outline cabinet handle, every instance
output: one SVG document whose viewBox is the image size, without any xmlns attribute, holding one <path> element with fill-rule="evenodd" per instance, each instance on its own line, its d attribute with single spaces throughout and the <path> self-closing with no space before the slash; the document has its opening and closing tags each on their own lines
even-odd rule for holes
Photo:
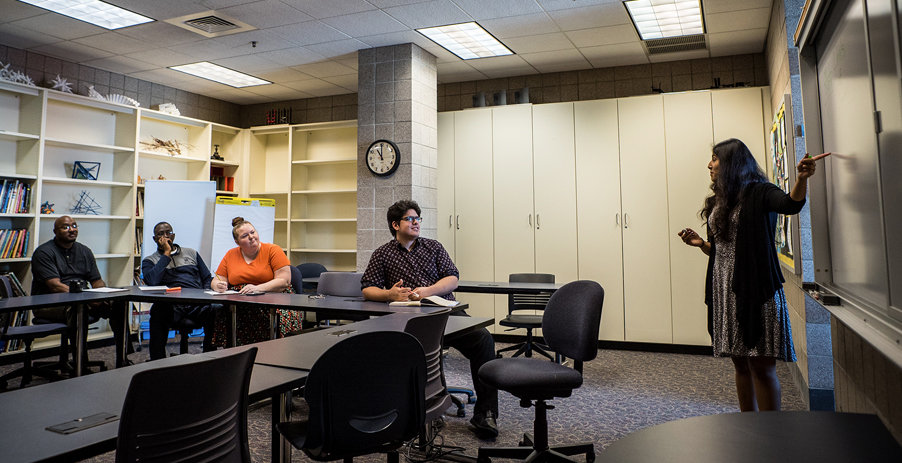
<svg viewBox="0 0 902 463">
<path fill-rule="evenodd" d="M 449 215 L 449 227 L 453 227 L 453 215 Z"/>
<path fill-rule="evenodd" d="M 460 215 L 456 216 L 456 227 L 459 231 L 460 228 L 459 225 L 459 216 Z"/>
<path fill-rule="evenodd" d="M 531 227 L 532 225 L 532 214 L 529 214 L 528 217 L 528 222 Z"/>
<path fill-rule="evenodd" d="M 536 229 L 540 229 L 540 215 L 538 214 L 536 214 Z"/>
<path fill-rule="evenodd" d="M 623 221 L 624 225 L 624 228 L 628 228 L 629 227 L 628 222 L 628 214 L 624 213 Z"/>
<path fill-rule="evenodd" d="M 620 226 L 620 215 L 619 213 L 615 213 L 615 225 Z"/>
</svg>

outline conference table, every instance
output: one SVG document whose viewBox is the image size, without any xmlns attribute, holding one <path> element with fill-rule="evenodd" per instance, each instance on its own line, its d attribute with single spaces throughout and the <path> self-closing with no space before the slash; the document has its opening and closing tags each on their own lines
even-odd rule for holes
<svg viewBox="0 0 902 463">
<path fill-rule="evenodd" d="M 272 397 L 272 462 L 291 462 L 291 446 L 275 429 L 276 424 L 290 419 L 291 391 L 304 385 L 308 372 L 320 355 L 337 342 L 359 333 L 374 331 L 403 329 L 409 319 L 419 313 L 397 313 L 348 325 L 338 326 L 289 337 L 195 355 L 182 355 L 132 366 L 0 394 L 0 409 L 4 418 L 0 423 L 0 443 L 4 462 L 69 461 L 83 459 L 115 450 L 119 422 L 114 421 L 67 435 L 46 431 L 47 427 L 103 412 L 119 415 L 131 377 L 138 372 L 151 368 L 180 365 L 231 354 L 250 347 L 258 347 L 258 353 L 252 373 L 249 391 L 250 403 Z M 452 316 L 446 328 L 447 340 L 492 324 L 494 319 Z"/>
</svg>

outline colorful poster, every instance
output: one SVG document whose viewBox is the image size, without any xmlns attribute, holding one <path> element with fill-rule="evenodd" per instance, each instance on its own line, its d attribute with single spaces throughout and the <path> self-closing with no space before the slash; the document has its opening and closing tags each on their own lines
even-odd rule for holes
<svg viewBox="0 0 902 463">
<path fill-rule="evenodd" d="M 772 181 L 786 193 L 790 192 L 794 178 L 794 159 L 792 143 L 791 118 L 791 110 L 789 106 L 789 99 L 787 95 L 774 117 L 770 135 L 770 147 L 772 158 Z M 794 216 L 786 216 L 781 213 L 778 217 L 775 235 L 775 243 L 780 261 L 794 273 L 798 273 L 797 258 L 794 240 L 797 226 L 794 222 Z"/>
</svg>

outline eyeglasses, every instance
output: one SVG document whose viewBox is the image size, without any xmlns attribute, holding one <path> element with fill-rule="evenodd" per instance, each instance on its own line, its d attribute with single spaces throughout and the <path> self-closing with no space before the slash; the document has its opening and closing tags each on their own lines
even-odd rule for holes
<svg viewBox="0 0 902 463">
<path fill-rule="evenodd" d="M 406 216 L 401 219 L 401 221 L 406 221 L 412 223 L 421 223 L 422 221 L 422 217 L 416 216 Z"/>
<path fill-rule="evenodd" d="M 157 237 L 164 236 L 171 236 L 175 234 L 174 232 L 170 231 L 163 231 L 155 233 L 155 236 L 159 236 Z"/>
<path fill-rule="evenodd" d="M 58 227 L 58 229 L 65 231 L 67 231 L 71 229 L 78 229 L 78 225 L 74 223 L 70 225 L 69 224 L 65 224 Z"/>
</svg>

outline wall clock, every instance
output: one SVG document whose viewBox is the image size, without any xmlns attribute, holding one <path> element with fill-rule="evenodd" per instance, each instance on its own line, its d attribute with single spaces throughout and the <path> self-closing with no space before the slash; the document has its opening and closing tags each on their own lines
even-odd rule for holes
<svg viewBox="0 0 902 463">
<path fill-rule="evenodd" d="M 393 142 L 386 140 L 378 140 L 371 144 L 367 151 L 366 158 L 366 164 L 370 171 L 375 175 L 384 177 L 393 174 L 397 169 L 400 163 L 400 153 L 397 147 Z"/>
</svg>

